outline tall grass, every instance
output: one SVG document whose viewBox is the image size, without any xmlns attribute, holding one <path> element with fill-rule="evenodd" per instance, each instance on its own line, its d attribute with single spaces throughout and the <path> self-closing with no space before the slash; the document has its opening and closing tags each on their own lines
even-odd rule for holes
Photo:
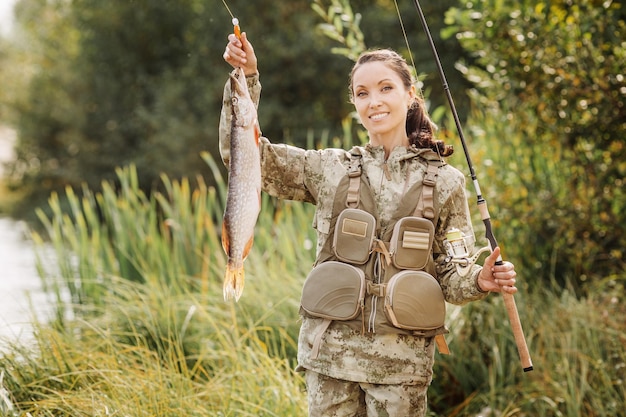
<svg viewBox="0 0 626 417">
<path fill-rule="evenodd" d="M 269 416 L 300 415 L 304 405 L 300 378 L 293 371 L 289 361 L 270 354 L 268 346 L 261 339 L 261 333 L 271 330 L 249 325 L 232 317 L 229 324 L 224 316 L 215 317 L 211 308 L 198 308 L 193 320 L 202 320 L 207 337 L 187 336 L 172 316 L 169 334 L 161 328 L 163 317 L 152 317 L 146 306 L 131 282 L 125 280 L 119 283 L 124 290 L 136 295 L 135 310 L 129 302 L 108 308 L 108 314 L 117 321 L 113 324 L 108 320 L 77 320 L 68 331 L 40 327 L 35 344 L 29 353 L 21 355 L 14 353 L 5 357 L 2 365 L 7 371 L 5 384 L 17 408 L 34 416 L 98 416 L 113 415 L 136 416 Z M 195 352 L 187 353 L 184 338 L 196 343 Z M 188 300 L 171 300 L 175 305 L 189 304 Z M 152 331 L 153 338 L 144 337 Z"/>
<path fill-rule="evenodd" d="M 51 196 L 48 215 L 40 214 L 47 236 L 33 235 L 40 249 L 38 267 L 44 283 L 59 305 L 54 321 L 36 325 L 35 339 L 29 347 L 9 346 L 0 360 L 2 403 L 0 415 L 17 416 L 294 416 L 307 414 L 302 376 L 294 372 L 300 286 L 313 261 L 315 249 L 311 206 L 264 199 L 253 250 L 246 262 L 246 287 L 239 303 L 223 302 L 221 286 L 225 260 L 219 236 L 225 193 L 224 179 L 218 179 L 216 188 L 163 178 L 164 192 L 146 196 L 139 190 L 134 167 L 118 170 L 118 188 L 105 183 L 100 193 L 68 189 L 64 196 Z M 518 304 L 536 370 L 523 374 L 500 296 L 491 295 L 487 301 L 449 310 L 451 357 L 437 356 L 435 378 L 429 394 L 432 416 L 618 416 L 625 408 L 626 346 L 622 284 L 614 279 L 599 284 L 591 297 L 575 298 L 572 290 L 521 286 Z"/>
<path fill-rule="evenodd" d="M 129 167 L 118 171 L 119 187 L 104 183 L 100 194 L 83 188 L 80 195 L 68 188 L 64 196 L 51 195 L 49 203 L 50 216 L 39 214 L 48 236 L 33 235 L 37 245 L 52 249 L 39 251 L 38 269 L 46 287 L 58 302 L 58 312 L 50 327 L 41 326 L 32 358 L 17 358 L 2 363 L 9 369 L 5 383 L 21 409 L 30 412 L 53 407 L 55 415 L 93 415 L 101 404 L 127 415 L 183 415 L 181 409 L 193 415 L 302 415 L 303 399 L 301 377 L 293 372 L 298 326 L 298 299 L 300 283 L 313 260 L 311 210 L 302 205 L 275 202 L 265 197 L 252 253 L 246 262 L 246 284 L 244 295 L 238 304 L 224 303 L 221 288 L 225 260 L 219 237 L 225 194 L 224 181 L 218 189 L 205 186 L 201 179 L 193 190 L 188 180 L 175 182 L 163 177 L 165 192 L 148 197 L 139 190 L 135 168 Z M 72 389 L 80 390 L 76 397 L 94 397 L 91 403 L 75 398 L 80 404 L 65 405 Z M 38 365 L 38 355 L 49 355 L 55 366 L 49 369 Z M 145 379 L 146 390 L 134 389 L 139 379 Z M 128 390 L 126 395 L 111 395 L 107 390 Z M 47 347 L 49 338 L 60 347 L 51 351 Z M 17 366 L 24 360 L 36 369 Z M 53 352 L 62 352 L 61 363 Z M 43 389 L 49 382 L 54 386 L 50 389 Z"/>
<path fill-rule="evenodd" d="M 454 318 L 448 321 L 453 333 L 448 337 L 453 355 L 448 357 L 441 356 L 435 366 L 435 379 L 430 393 L 432 407 L 444 416 L 621 416 L 626 402 L 626 342 L 624 316 L 626 309 L 615 297 L 600 295 L 610 293 L 606 287 L 593 298 L 577 299 L 571 289 L 546 288 L 525 289 L 516 297 L 534 366 L 533 372 L 523 373 L 501 297 L 492 294 L 486 302 L 475 303 L 453 310 Z"/>
</svg>

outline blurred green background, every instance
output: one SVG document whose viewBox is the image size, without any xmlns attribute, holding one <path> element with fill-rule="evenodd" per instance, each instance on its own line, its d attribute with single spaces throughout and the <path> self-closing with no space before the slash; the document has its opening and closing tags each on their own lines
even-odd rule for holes
<svg viewBox="0 0 626 417">
<path fill-rule="evenodd" d="M 0 124 L 15 131 L 15 155 L 4 168 L 0 189 L 0 214 L 29 219 L 41 257 L 38 267 L 45 287 L 58 302 L 58 318 L 38 328 L 34 350 L 9 349 L 0 366 L 0 411 L 14 415 L 264 415 L 302 415 L 304 405 L 303 382 L 293 370 L 300 286 L 313 259 L 312 207 L 265 198 L 252 256 L 246 261 L 250 285 L 237 306 L 220 301 L 223 261 L 219 232 L 226 182 L 217 151 L 217 129 L 222 90 L 229 68 L 221 59 L 232 19 L 219 0 L 18 0 L 12 29 L 0 38 Z M 626 172 L 626 9 L 620 1 L 441 1 L 422 4 L 468 139 L 473 160 L 505 258 L 515 263 L 520 276 L 519 308 L 537 371 L 522 376 L 499 296 L 450 312 L 452 358 L 439 358 L 431 394 L 431 414 L 451 416 L 617 416 L 625 407 L 625 354 L 624 301 L 626 230 L 624 179 Z M 432 115 L 440 127 L 439 136 L 458 148 L 450 163 L 468 172 L 433 60 L 412 2 L 342 0 L 232 1 L 227 3 L 254 44 L 264 89 L 259 114 L 263 134 L 272 140 L 310 147 L 352 145 L 364 138 L 348 104 L 347 77 L 354 54 L 366 47 L 393 47 L 414 63 Z M 470 188 L 468 192 L 478 235 L 483 231 Z M 53 247 L 52 261 L 43 255 Z"/>
</svg>

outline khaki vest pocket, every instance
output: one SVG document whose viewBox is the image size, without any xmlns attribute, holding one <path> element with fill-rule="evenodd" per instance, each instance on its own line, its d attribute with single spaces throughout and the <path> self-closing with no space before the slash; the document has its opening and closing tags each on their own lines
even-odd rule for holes
<svg viewBox="0 0 626 417">
<path fill-rule="evenodd" d="M 372 244 L 375 236 L 376 222 L 375 218 L 369 213 L 362 210 L 349 208 L 342 211 L 339 215 L 336 222 L 333 240 L 333 250 L 336 257 L 342 261 L 358 265 L 365 264 L 369 259 L 372 248 Z"/>
<path fill-rule="evenodd" d="M 423 271 L 414 271 L 406 270 L 393 275 L 387 285 L 385 299 L 385 313 L 389 321 L 396 327 L 407 330 L 433 330 L 444 327 L 446 310 L 444 297 L 440 285 L 434 277 Z"/>
<path fill-rule="evenodd" d="M 365 293 L 365 276 L 362 270 L 344 263 L 335 261 L 328 261 L 318 265 L 310 272 L 305 281 L 302 292 L 301 303 L 302 309 L 311 316 L 334 320 L 350 320 L 355 318 L 362 312 Z"/>
<path fill-rule="evenodd" d="M 424 269 L 427 265 L 431 257 L 431 251 L 434 235 L 434 227 L 431 221 L 423 218 L 415 217 L 404 217 L 397 222 L 394 228 L 390 244 L 390 252 L 392 256 L 392 261 L 395 267 L 399 269 L 406 269 L 417 270 Z"/>
</svg>

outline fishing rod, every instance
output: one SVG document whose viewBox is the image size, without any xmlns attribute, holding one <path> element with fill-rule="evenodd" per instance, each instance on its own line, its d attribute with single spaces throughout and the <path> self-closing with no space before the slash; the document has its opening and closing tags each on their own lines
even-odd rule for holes
<svg viewBox="0 0 626 417">
<path fill-rule="evenodd" d="M 413 0 L 432 51 L 438 70 L 453 116 L 462 145 L 464 151 L 470 174 L 477 196 L 477 205 L 481 215 L 485 228 L 486 237 L 492 250 L 498 246 L 492 227 L 489 213 L 486 201 L 482 195 L 481 191 L 463 132 L 462 127 L 448 83 L 424 14 L 418 0 Z M 533 367 L 531 359 L 523 332 L 519 315 L 513 294 L 507 293 L 503 291 L 502 294 L 521 361 L 524 372 L 532 371 Z M 500 265 L 504 262 L 500 256 L 495 264 Z"/>
</svg>

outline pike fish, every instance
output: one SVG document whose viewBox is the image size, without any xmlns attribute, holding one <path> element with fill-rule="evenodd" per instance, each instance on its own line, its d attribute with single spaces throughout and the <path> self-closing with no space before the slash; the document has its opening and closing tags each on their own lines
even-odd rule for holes
<svg viewBox="0 0 626 417">
<path fill-rule="evenodd" d="M 223 294 L 225 301 L 234 298 L 238 301 L 243 291 L 244 283 L 244 261 L 248 255 L 253 244 L 255 226 L 261 207 L 261 174 L 259 140 L 261 134 L 257 118 L 257 112 L 248 90 L 246 78 L 243 71 L 240 67 L 235 73 L 230 75 L 231 89 L 231 107 L 232 111 L 228 189 L 227 199 L 222 228 L 222 246 L 228 258 L 223 287 Z"/>
</svg>

